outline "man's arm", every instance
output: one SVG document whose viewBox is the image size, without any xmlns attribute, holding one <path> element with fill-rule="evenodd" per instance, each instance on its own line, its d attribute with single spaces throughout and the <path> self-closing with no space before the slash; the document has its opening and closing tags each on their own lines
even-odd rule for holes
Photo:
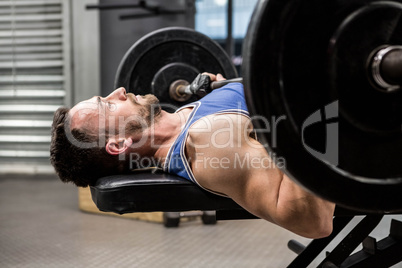
<svg viewBox="0 0 402 268">
<path fill-rule="evenodd" d="M 262 145 L 255 140 L 247 138 L 247 135 L 239 134 L 231 134 L 230 138 L 223 131 L 219 134 L 208 138 L 211 146 L 207 148 L 198 148 L 192 145 L 188 151 L 192 159 L 191 164 L 194 175 L 198 183 L 209 190 L 225 194 L 251 213 L 285 228 L 297 234 L 310 238 L 327 237 L 332 231 L 332 219 L 335 205 L 319 198 L 306 191 L 291 180 L 275 165 Z M 190 135 L 190 145 L 206 144 L 208 135 Z M 245 117 L 241 117 L 242 123 L 236 126 L 233 133 L 244 133 L 247 123 Z M 226 119 L 211 128 L 211 134 L 225 128 Z M 233 140 L 232 146 L 221 147 L 216 145 L 228 144 L 227 139 Z M 233 115 L 234 120 L 239 115 Z M 215 118 L 215 122 L 220 121 Z"/>
</svg>

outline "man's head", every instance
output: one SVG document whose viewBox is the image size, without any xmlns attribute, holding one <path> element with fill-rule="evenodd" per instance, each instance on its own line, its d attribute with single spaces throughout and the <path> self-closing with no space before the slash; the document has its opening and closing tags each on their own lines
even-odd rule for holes
<svg viewBox="0 0 402 268">
<path fill-rule="evenodd" d="M 127 172 L 129 168 L 128 159 L 125 155 L 137 147 L 142 139 L 142 132 L 155 122 L 160 115 L 161 108 L 156 97 L 152 95 L 138 96 L 126 92 L 124 88 L 119 88 L 104 98 L 96 96 L 88 100 L 79 103 L 72 108 L 60 108 L 55 112 L 52 126 L 51 157 L 51 162 L 60 178 L 63 182 L 71 182 L 84 187 L 93 184 L 97 178 L 108 175 Z"/>
</svg>

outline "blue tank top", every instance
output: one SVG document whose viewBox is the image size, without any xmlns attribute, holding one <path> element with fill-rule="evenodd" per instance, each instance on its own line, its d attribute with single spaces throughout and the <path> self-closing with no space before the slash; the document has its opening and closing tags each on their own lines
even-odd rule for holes
<svg viewBox="0 0 402 268">
<path fill-rule="evenodd" d="M 180 176 L 198 185 L 202 188 L 209 191 L 200 185 L 196 180 L 193 174 L 190 166 L 186 158 L 185 151 L 185 146 L 188 135 L 189 128 L 198 120 L 206 116 L 214 114 L 227 114 L 229 113 L 242 114 L 248 117 L 249 115 L 244 95 L 243 85 L 240 83 L 231 83 L 213 91 L 198 101 L 189 104 L 182 107 L 175 112 L 178 112 L 183 109 L 191 107 L 193 108 L 184 127 L 171 147 L 168 152 L 163 168 L 164 171 L 170 173 Z M 218 194 L 220 193 L 212 192 Z"/>
</svg>

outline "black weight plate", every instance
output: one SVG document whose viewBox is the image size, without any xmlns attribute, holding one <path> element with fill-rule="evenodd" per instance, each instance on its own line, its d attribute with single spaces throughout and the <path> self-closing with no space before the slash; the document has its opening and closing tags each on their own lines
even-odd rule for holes
<svg viewBox="0 0 402 268">
<path fill-rule="evenodd" d="M 333 98 L 340 100 L 340 111 L 345 119 L 349 121 L 352 125 L 367 133 L 371 132 L 373 135 L 392 136 L 400 134 L 402 119 L 402 92 L 390 93 L 382 92 L 376 88 L 375 83 L 372 78 L 370 61 L 380 46 L 402 43 L 402 21 L 399 29 L 397 26 L 402 13 L 402 4 L 393 2 L 378 2 L 360 8 L 347 17 L 338 28 L 332 37 L 329 49 L 329 77 Z"/>
<path fill-rule="evenodd" d="M 356 0 L 352 1 L 334 0 L 325 1 L 319 0 L 263 0 L 258 2 L 251 20 L 243 49 L 243 74 L 248 106 L 252 115 L 262 115 L 271 122 L 270 131 L 265 131 L 262 142 L 268 144 L 267 148 L 275 160 L 285 166 L 285 172 L 304 187 L 320 196 L 343 206 L 366 212 L 398 212 L 402 210 L 402 133 L 397 131 L 394 122 L 398 123 L 399 115 L 388 112 L 399 112 L 400 92 L 391 97 L 377 94 L 384 94 L 369 85 L 368 76 L 350 77 L 337 77 L 334 68 L 343 75 L 340 61 L 351 70 L 350 64 L 358 64 L 359 72 L 364 71 L 367 59 L 364 53 L 385 40 L 380 40 L 384 34 L 380 32 L 382 23 L 383 15 L 375 16 L 371 14 L 372 23 L 366 29 L 361 25 L 355 28 L 341 27 L 348 24 L 352 14 L 372 5 L 382 5 L 383 1 Z M 371 103 L 373 110 L 391 106 L 378 112 L 374 120 L 386 120 L 382 122 L 370 122 L 370 116 L 376 114 L 369 110 L 366 115 L 360 108 L 366 110 Z M 394 32 L 401 28 L 400 21 L 394 21 L 394 24 L 388 24 L 388 32 Z M 394 1 L 396 5 L 393 11 L 400 14 L 399 5 L 402 1 Z M 337 40 L 344 51 L 335 53 Z M 260 121 L 254 121 L 257 128 L 266 128 Z M 354 49 L 352 53 L 345 53 L 349 44 Z M 401 44 L 400 39 L 394 37 L 393 44 Z M 351 45 L 355 42 L 361 46 L 361 51 Z M 349 40 L 335 39 L 344 34 Z M 353 85 L 343 88 L 349 81 Z M 378 108 L 374 101 L 378 98 Z"/>
<path fill-rule="evenodd" d="M 169 27 L 152 32 L 142 38 L 133 45 L 127 52 L 123 58 L 116 73 L 115 84 L 115 88 L 121 87 L 125 87 L 127 91 L 142 95 L 148 94 L 152 94 L 156 95 L 162 104 L 162 108 L 170 112 L 185 104 L 197 100 L 196 95 L 185 102 L 178 102 L 170 98 L 169 93 L 169 85 L 176 80 L 181 79 L 185 80 L 191 83 L 198 73 L 206 72 L 215 73 L 220 73 L 227 78 L 233 78 L 237 77 L 237 72 L 232 62 L 225 52 L 218 44 L 208 37 L 191 29 L 179 27 Z"/>
</svg>

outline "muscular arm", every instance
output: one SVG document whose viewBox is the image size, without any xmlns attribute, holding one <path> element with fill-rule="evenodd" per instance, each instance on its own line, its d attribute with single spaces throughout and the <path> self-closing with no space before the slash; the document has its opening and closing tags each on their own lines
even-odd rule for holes
<svg viewBox="0 0 402 268">
<path fill-rule="evenodd" d="M 234 123 L 229 123 L 227 114 L 224 119 L 214 118 L 209 134 L 197 135 L 197 130 L 190 135 L 190 145 L 187 151 L 192 157 L 191 166 L 198 183 L 209 190 L 225 194 L 254 215 L 272 222 L 302 236 L 314 238 L 328 236 L 332 230 L 332 219 L 334 208 L 334 204 L 323 200 L 306 191 L 291 180 L 273 164 L 267 152 L 260 143 L 244 134 L 248 132 L 247 127 L 247 119 L 243 116 L 238 120 L 238 115 L 231 116 Z M 207 144 L 211 145 L 204 148 L 197 148 L 197 144 Z M 192 128 L 205 128 L 202 122 Z M 221 129 L 228 129 L 227 133 Z"/>
</svg>

